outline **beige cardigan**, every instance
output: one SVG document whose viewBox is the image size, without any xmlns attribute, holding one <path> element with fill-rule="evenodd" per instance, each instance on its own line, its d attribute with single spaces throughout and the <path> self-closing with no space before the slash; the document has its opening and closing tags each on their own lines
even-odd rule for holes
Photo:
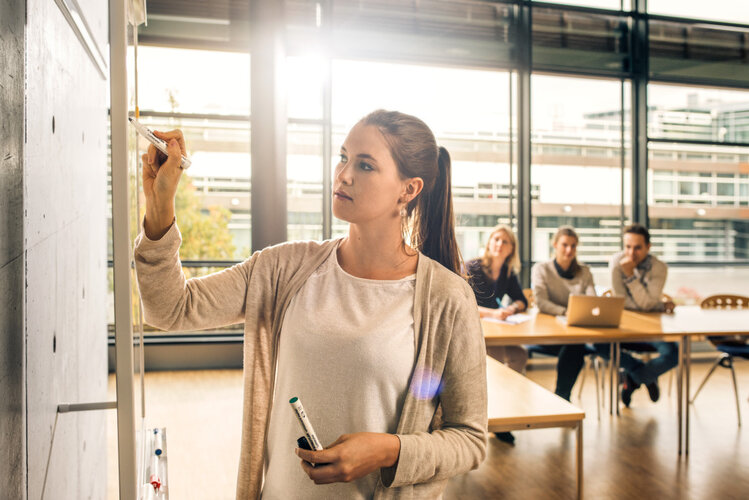
<svg viewBox="0 0 749 500">
<path fill-rule="evenodd" d="M 185 280 L 178 255 L 181 237 L 175 223 L 159 241 L 151 241 L 141 232 L 135 243 L 135 262 L 146 322 L 163 330 L 189 330 L 211 328 L 244 322 L 244 398 L 241 448 L 236 499 L 258 498 L 262 487 L 265 446 L 273 394 L 277 345 L 283 318 L 289 303 L 308 277 L 336 247 L 336 241 L 285 243 L 256 252 L 247 261 L 209 276 Z M 487 398 L 484 342 L 474 295 L 466 281 L 420 253 L 417 269 L 414 309 L 414 320 L 417 349 L 415 368 L 410 381 L 411 388 L 404 404 L 396 431 L 401 443 L 399 460 L 395 466 L 383 470 L 373 498 L 439 498 L 449 478 L 478 467 L 486 456 L 487 426 Z M 420 399 L 413 393 L 432 394 Z"/>
</svg>

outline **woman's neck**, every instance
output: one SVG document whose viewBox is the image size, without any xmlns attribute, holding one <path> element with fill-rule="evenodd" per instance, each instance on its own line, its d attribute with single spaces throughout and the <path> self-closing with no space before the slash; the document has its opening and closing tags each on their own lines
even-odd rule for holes
<svg viewBox="0 0 749 500">
<path fill-rule="evenodd" d="M 339 264 L 346 272 L 356 277 L 387 280 L 392 279 L 398 279 L 415 274 L 418 260 L 418 253 L 404 244 L 399 227 L 381 228 L 377 230 L 372 230 L 351 224 L 349 228 L 349 234 L 340 244 L 337 255 Z"/>
<path fill-rule="evenodd" d="M 490 269 L 492 276 L 492 278 L 496 281 L 503 266 L 505 262 L 505 258 L 498 258 L 494 257 L 491 262 Z"/>
<path fill-rule="evenodd" d="M 570 270 L 569 269 L 572 264 L 572 259 L 566 262 L 561 261 L 558 257 L 555 260 L 558 266 L 564 271 Z"/>
</svg>

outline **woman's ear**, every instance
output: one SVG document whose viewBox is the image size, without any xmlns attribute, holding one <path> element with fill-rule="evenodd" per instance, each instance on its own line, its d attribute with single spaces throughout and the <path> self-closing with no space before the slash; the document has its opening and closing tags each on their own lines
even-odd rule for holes
<svg viewBox="0 0 749 500">
<path fill-rule="evenodd" d="M 412 200 L 422 191 L 424 183 L 422 178 L 418 177 L 414 177 L 405 181 L 404 191 L 401 199 L 404 201 L 409 202 Z"/>
</svg>

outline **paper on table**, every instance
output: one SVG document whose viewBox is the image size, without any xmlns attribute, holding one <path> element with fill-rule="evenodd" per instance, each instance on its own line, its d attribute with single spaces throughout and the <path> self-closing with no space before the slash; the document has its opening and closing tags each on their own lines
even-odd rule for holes
<svg viewBox="0 0 749 500">
<path fill-rule="evenodd" d="M 510 324 L 514 325 L 523 323 L 530 320 L 533 317 L 524 313 L 517 313 L 509 316 L 503 320 L 501 320 L 496 318 L 486 317 L 482 319 L 502 324 Z"/>
</svg>

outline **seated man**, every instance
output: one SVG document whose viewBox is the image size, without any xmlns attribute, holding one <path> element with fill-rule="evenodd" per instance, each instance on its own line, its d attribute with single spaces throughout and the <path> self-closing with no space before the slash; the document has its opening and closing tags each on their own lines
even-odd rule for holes
<svg viewBox="0 0 749 500">
<path fill-rule="evenodd" d="M 645 312 L 656 311 L 672 312 L 674 306 L 672 302 L 664 302 L 661 298 L 667 275 L 667 265 L 650 253 L 650 235 L 647 229 L 639 224 L 632 224 L 624 229 L 624 250 L 614 255 L 610 260 L 609 267 L 611 274 L 613 293 L 618 296 L 625 296 L 625 309 Z M 626 371 L 622 391 L 622 401 L 629 408 L 633 392 L 643 384 L 647 387 L 650 398 L 654 403 L 659 397 L 658 377 L 678 364 L 678 345 L 673 342 L 652 342 L 651 344 L 661 355 L 645 363 L 623 351 L 621 355 L 621 367 Z M 596 349 L 601 356 L 608 359 L 611 344 L 596 344 Z"/>
</svg>

